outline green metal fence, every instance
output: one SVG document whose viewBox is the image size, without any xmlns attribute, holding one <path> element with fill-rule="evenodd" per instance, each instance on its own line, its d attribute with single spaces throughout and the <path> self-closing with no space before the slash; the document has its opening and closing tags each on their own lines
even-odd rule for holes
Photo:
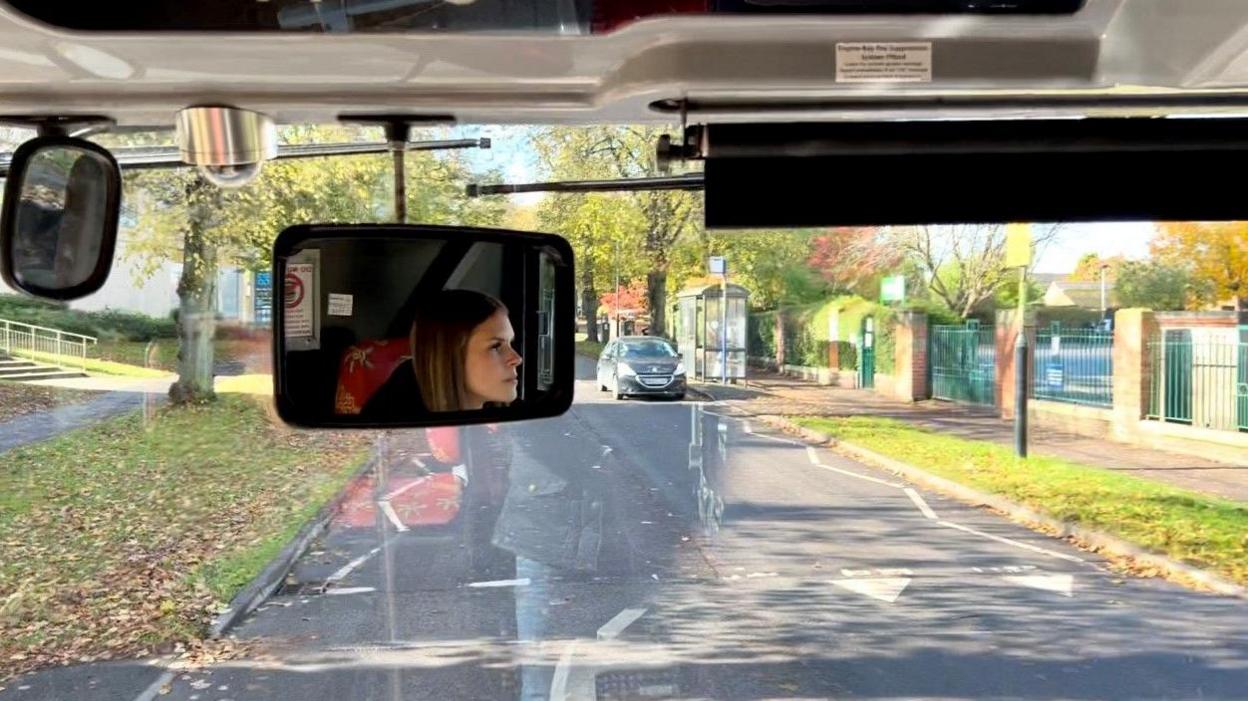
<svg viewBox="0 0 1248 701">
<path fill-rule="evenodd" d="M 1164 336 L 1149 344 L 1150 376 L 1150 405 L 1148 418 L 1209 429 L 1248 432 L 1248 343 L 1193 339 L 1190 330 L 1166 330 Z"/>
<path fill-rule="evenodd" d="M 1049 327 L 1036 331 L 1032 363 L 1032 396 L 1037 399 L 1101 407 L 1112 407 L 1112 360 L 1113 332 L 1090 329 L 1064 329 L 1056 322 Z"/>
<path fill-rule="evenodd" d="M 930 338 L 930 358 L 932 397 L 939 399 L 989 405 L 994 405 L 996 400 L 996 359 L 995 334 L 992 327 L 981 327 L 975 321 L 963 326 L 933 326 Z"/>
</svg>

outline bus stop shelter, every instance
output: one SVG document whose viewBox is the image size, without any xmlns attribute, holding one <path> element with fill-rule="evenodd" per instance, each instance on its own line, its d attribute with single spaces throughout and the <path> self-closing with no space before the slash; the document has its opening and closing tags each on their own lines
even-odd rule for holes
<svg viewBox="0 0 1248 701">
<path fill-rule="evenodd" d="M 722 336 L 724 287 L 721 283 L 706 283 L 687 288 L 677 294 L 675 337 L 687 371 L 697 380 L 718 380 L 724 377 L 725 350 Z M 726 379 L 731 383 L 746 378 L 746 328 L 749 291 L 744 287 L 729 283 L 727 287 L 726 328 Z"/>
</svg>

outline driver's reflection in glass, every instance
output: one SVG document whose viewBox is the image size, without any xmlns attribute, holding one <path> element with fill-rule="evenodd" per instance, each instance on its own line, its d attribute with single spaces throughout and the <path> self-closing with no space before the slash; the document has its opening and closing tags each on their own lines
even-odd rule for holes
<svg viewBox="0 0 1248 701">
<path fill-rule="evenodd" d="M 506 305 L 493 297 L 473 290 L 444 290 L 424 301 L 415 314 L 410 329 L 411 360 L 395 369 L 389 380 L 368 402 L 363 412 L 365 416 L 384 418 L 412 415 L 415 404 L 421 411 L 415 413 L 479 410 L 487 406 L 507 405 L 516 400 L 522 358 L 512 345 L 515 336 Z"/>
<path fill-rule="evenodd" d="M 599 564 L 626 565 L 630 559 L 625 553 L 601 553 L 623 544 L 619 538 L 604 539 L 604 533 L 612 533 L 612 527 L 604 521 L 606 486 L 599 470 L 562 468 L 570 462 L 542 459 L 543 454 L 558 447 L 525 447 L 522 439 L 513 453 L 507 495 L 494 532 L 494 544 L 515 555 L 515 576 L 523 582 L 515 588 L 515 628 L 528 656 L 538 655 L 538 643 L 566 632 L 557 630 L 559 622 L 572 619 L 573 596 L 578 584 L 593 575 L 610 575 Z M 547 699 L 554 676 L 554 665 L 530 662 L 520 669 L 520 700 Z"/>
</svg>

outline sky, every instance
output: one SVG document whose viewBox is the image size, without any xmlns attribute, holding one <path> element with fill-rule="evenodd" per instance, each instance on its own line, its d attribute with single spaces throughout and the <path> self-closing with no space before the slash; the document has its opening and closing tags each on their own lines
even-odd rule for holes
<svg viewBox="0 0 1248 701">
<path fill-rule="evenodd" d="M 1104 258 L 1121 255 L 1129 259 L 1143 259 L 1148 257 L 1148 245 L 1155 232 L 1154 224 L 1147 222 L 1117 222 L 1103 223 L 1065 224 L 1059 232 L 1057 237 L 1037 258 L 1033 272 L 1064 274 L 1073 271 L 1079 259 L 1087 253 L 1095 253 Z"/>
<path fill-rule="evenodd" d="M 1104 258 L 1121 255 L 1130 259 L 1142 259 L 1148 257 L 1148 245 L 1154 233 L 1154 224 L 1146 222 L 1118 222 L 1112 223 L 1065 224 L 1057 237 L 1039 256 L 1033 269 L 1037 273 L 1065 274 L 1074 270 L 1079 258 L 1088 253 L 1095 253 Z M 502 125 L 458 125 L 452 128 L 455 138 L 491 138 L 491 149 L 473 149 L 466 151 L 470 168 L 475 172 L 484 173 L 492 169 L 502 169 L 505 182 L 513 183 L 534 182 L 539 180 L 537 159 L 528 147 L 529 127 Z M 508 196 L 510 201 L 520 206 L 533 206 L 544 197 L 542 192 Z"/>
</svg>

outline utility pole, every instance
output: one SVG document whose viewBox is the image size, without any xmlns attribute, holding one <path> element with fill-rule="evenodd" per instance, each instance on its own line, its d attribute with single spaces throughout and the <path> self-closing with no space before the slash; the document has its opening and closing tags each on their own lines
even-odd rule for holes
<svg viewBox="0 0 1248 701">
<path fill-rule="evenodd" d="M 620 336 L 620 296 L 621 292 L 620 285 L 620 258 L 619 243 L 617 239 L 614 248 L 615 286 L 614 313 L 614 329 L 612 333 L 612 338 L 616 338 Z"/>
<path fill-rule="evenodd" d="M 1107 297 L 1106 274 L 1108 264 L 1102 263 L 1100 266 L 1100 309 L 1102 313 L 1102 320 L 1105 314 L 1107 310 Z"/>
</svg>

